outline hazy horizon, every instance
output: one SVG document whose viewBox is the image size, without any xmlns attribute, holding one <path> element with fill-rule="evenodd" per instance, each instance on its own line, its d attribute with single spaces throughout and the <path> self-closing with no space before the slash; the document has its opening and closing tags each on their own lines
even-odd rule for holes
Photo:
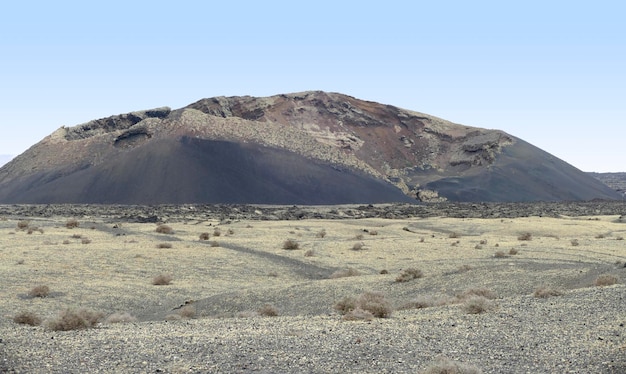
<svg viewBox="0 0 626 374">
<path fill-rule="evenodd" d="M 210 3 L 191 1 L 164 6 L 153 2 L 72 3 L 66 1 L 36 4 L 15 2 L 6 4 L 0 24 L 0 46 L 4 53 L 0 65 L 0 104 L 2 111 L 0 153 L 18 155 L 60 127 L 71 126 L 113 115 L 163 106 L 179 108 L 203 98 L 218 96 L 262 96 L 311 90 L 331 91 L 429 114 L 460 124 L 502 130 L 534 145 L 584 171 L 609 172 L 626 171 L 626 146 L 625 105 L 626 67 L 626 25 L 621 18 L 623 5 L 615 2 L 574 3 L 530 1 L 516 4 L 485 2 L 410 3 L 394 1 L 375 6 L 365 3 L 323 1 L 297 4 L 278 1 L 255 3 Z"/>
</svg>

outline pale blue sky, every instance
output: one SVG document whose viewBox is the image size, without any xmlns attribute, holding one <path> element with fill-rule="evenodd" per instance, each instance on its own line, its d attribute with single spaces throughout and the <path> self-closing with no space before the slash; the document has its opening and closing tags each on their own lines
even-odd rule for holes
<svg viewBox="0 0 626 374">
<path fill-rule="evenodd" d="M 435 115 L 462 124 L 503 130 L 530 142 L 585 171 L 626 171 L 626 71 L 626 6 L 618 1 L 526 1 L 511 5 L 502 1 L 395 1 L 373 2 L 319 1 L 311 2 L 279 1 L 230 2 L 186 1 L 118 1 L 94 2 L 60 0 L 4 3 L 0 17 L 0 154 L 19 154 L 61 126 L 71 126 L 106 116 L 162 106 L 178 108 L 205 97 L 240 95 L 264 96 L 308 90 L 332 91 Z"/>
</svg>

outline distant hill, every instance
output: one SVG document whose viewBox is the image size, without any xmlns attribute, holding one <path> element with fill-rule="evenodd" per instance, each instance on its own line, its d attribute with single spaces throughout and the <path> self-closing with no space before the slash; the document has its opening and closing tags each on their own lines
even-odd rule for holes
<svg viewBox="0 0 626 374">
<path fill-rule="evenodd" d="M 602 173 L 591 172 L 588 174 L 599 180 L 608 186 L 612 189 L 621 193 L 626 193 L 626 172 Z"/>
<path fill-rule="evenodd" d="M 160 108 L 107 117 L 72 127 L 62 127 L 0 169 L 0 203 L 111 203 L 134 204 L 200 203 L 317 204 L 431 201 L 542 201 L 618 199 L 620 195 L 596 179 L 534 146 L 505 132 L 455 124 L 436 117 L 383 104 L 360 100 L 343 94 L 313 91 L 267 97 L 217 97 L 200 100 L 180 109 Z"/>
</svg>

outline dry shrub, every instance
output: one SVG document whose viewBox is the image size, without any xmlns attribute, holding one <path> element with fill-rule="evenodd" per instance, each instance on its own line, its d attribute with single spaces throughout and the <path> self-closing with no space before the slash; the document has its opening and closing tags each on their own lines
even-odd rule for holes
<svg viewBox="0 0 626 374">
<path fill-rule="evenodd" d="M 44 233 L 44 230 L 38 227 L 29 227 L 27 232 L 28 234 L 32 234 L 36 231 L 42 234 Z"/>
<path fill-rule="evenodd" d="M 172 244 L 170 243 L 165 242 L 157 244 L 157 248 L 162 249 L 168 249 L 172 248 Z"/>
<path fill-rule="evenodd" d="M 512 247 L 509 251 L 509 255 L 516 255 L 520 252 L 517 249 L 513 248 Z"/>
<path fill-rule="evenodd" d="M 481 296 L 471 296 L 464 300 L 463 308 L 467 313 L 472 314 L 477 314 L 484 313 L 488 311 L 493 308 L 493 304 L 488 298 Z"/>
<path fill-rule="evenodd" d="M 473 248 L 477 249 L 481 249 L 484 248 L 480 245 L 478 244 Z"/>
<path fill-rule="evenodd" d="M 30 221 L 26 220 L 21 220 L 17 222 L 17 229 L 20 230 L 24 230 L 28 229 L 29 225 L 30 225 Z"/>
<path fill-rule="evenodd" d="M 534 291 L 533 296 L 537 298 L 547 298 L 556 296 L 560 296 L 564 294 L 565 293 L 561 290 L 543 286 L 538 288 Z"/>
<path fill-rule="evenodd" d="M 55 331 L 65 331 L 83 329 L 93 327 L 105 316 L 102 313 L 93 311 L 89 309 L 81 308 L 76 310 L 68 308 L 62 311 L 54 318 L 46 321 L 45 325 L 48 330 Z"/>
<path fill-rule="evenodd" d="M 40 285 L 32 288 L 29 292 L 29 296 L 34 297 L 38 297 L 43 298 L 48 296 L 50 292 L 50 290 L 48 286 L 44 285 Z"/>
<path fill-rule="evenodd" d="M 194 318 L 196 315 L 196 310 L 195 306 L 191 305 L 186 305 L 179 310 L 178 314 L 183 318 L 189 318 L 187 319 Z"/>
<path fill-rule="evenodd" d="M 210 244 L 211 247 L 220 247 L 220 246 L 219 242 L 215 241 L 211 241 Z"/>
<path fill-rule="evenodd" d="M 379 274 L 384 275 L 389 273 L 388 270 L 384 269 L 382 269 L 379 273 Z"/>
<path fill-rule="evenodd" d="M 346 297 L 334 305 L 334 309 L 338 311 L 344 316 L 358 309 L 369 312 L 373 317 L 382 318 L 386 318 L 390 316 L 392 312 L 391 305 L 382 292 L 366 292 L 357 297 L 359 298 Z M 357 314 L 363 314 L 363 312 L 358 312 Z"/>
<path fill-rule="evenodd" d="M 465 300 L 472 297 L 477 296 L 483 297 L 487 299 L 495 299 L 496 297 L 496 293 L 491 290 L 487 288 L 469 288 L 464 291 L 456 296 L 457 298 L 461 300 Z"/>
<path fill-rule="evenodd" d="M 209 240 L 210 236 L 210 234 L 206 232 L 204 232 L 199 235 L 199 239 L 204 241 Z"/>
<path fill-rule="evenodd" d="M 497 258 L 503 258 L 507 257 L 507 256 L 504 251 L 499 250 L 494 253 L 494 257 Z"/>
<path fill-rule="evenodd" d="M 338 311 L 340 314 L 344 315 L 355 309 L 357 306 L 357 302 L 355 298 L 351 297 L 345 297 L 339 301 L 334 305 L 334 309 Z"/>
<path fill-rule="evenodd" d="M 63 241 L 62 244 L 67 245 L 68 245 L 72 243 L 70 241 L 66 239 L 66 240 Z"/>
<path fill-rule="evenodd" d="M 488 244 L 487 243 L 487 240 L 485 239 L 481 240 L 480 240 L 479 244 L 484 245 Z"/>
<path fill-rule="evenodd" d="M 572 239 L 571 241 L 571 245 L 574 246 L 578 246 L 579 244 L 579 243 L 578 239 Z"/>
<path fill-rule="evenodd" d="M 459 272 L 460 273 L 469 271 L 473 269 L 473 266 L 466 264 L 465 264 L 458 267 L 457 272 Z"/>
<path fill-rule="evenodd" d="M 308 250 L 304 253 L 305 258 L 306 257 L 311 257 L 315 256 L 315 251 L 312 249 L 310 249 Z"/>
<path fill-rule="evenodd" d="M 344 314 L 343 316 L 343 320 L 350 321 L 355 321 L 360 320 L 369 321 L 373 319 L 374 315 L 369 311 L 359 308 L 361 307 L 357 307 Z"/>
<path fill-rule="evenodd" d="M 602 239 L 606 237 L 606 235 L 604 234 L 599 234 L 594 237 L 597 239 Z"/>
<path fill-rule="evenodd" d="M 370 230 L 369 233 L 369 235 L 375 236 L 378 235 L 378 231 L 374 230 Z"/>
<path fill-rule="evenodd" d="M 167 274 L 159 274 L 152 279 L 152 284 L 155 285 L 170 285 L 173 279 L 171 275 Z"/>
<path fill-rule="evenodd" d="M 69 219 L 65 224 L 66 228 L 71 229 L 78 228 L 80 224 L 76 219 Z"/>
<path fill-rule="evenodd" d="M 82 244 L 90 244 L 92 241 L 90 239 L 86 238 L 82 238 L 81 241 Z"/>
<path fill-rule="evenodd" d="M 166 234 L 172 234 L 174 233 L 173 229 L 169 226 L 165 224 L 159 224 L 158 226 L 157 224 L 156 231 L 157 233 Z"/>
<path fill-rule="evenodd" d="M 271 304 L 265 304 L 257 310 L 258 315 L 268 317 L 274 317 L 279 315 L 279 312 L 277 308 Z"/>
<path fill-rule="evenodd" d="M 618 277 L 614 275 L 608 274 L 603 274 L 605 275 L 601 275 L 595 280 L 594 284 L 599 287 L 606 286 L 614 285 L 614 284 L 618 283 Z"/>
<path fill-rule="evenodd" d="M 423 277 L 423 273 L 421 270 L 414 268 L 409 268 L 405 269 L 396 277 L 395 282 L 399 283 L 406 282 Z"/>
<path fill-rule="evenodd" d="M 623 240 L 625 239 L 621 236 L 619 236 L 614 239 L 620 241 Z"/>
<path fill-rule="evenodd" d="M 283 249 L 290 250 L 294 250 L 299 249 L 299 243 L 296 241 L 292 239 L 287 239 L 283 244 Z"/>
<path fill-rule="evenodd" d="M 221 229 L 219 228 L 215 228 L 213 234 L 213 236 L 217 237 L 221 236 Z"/>
<path fill-rule="evenodd" d="M 73 234 L 71 237 L 71 238 L 76 239 L 81 239 L 82 237 L 82 235 L 80 234 Z"/>
<path fill-rule="evenodd" d="M 454 361 L 444 357 L 442 357 L 437 359 L 434 363 L 430 364 L 421 374 L 482 374 L 482 371 L 474 365 L 466 364 Z"/>
<path fill-rule="evenodd" d="M 316 235 L 317 238 L 324 238 L 326 236 L 326 232 L 325 229 L 323 229 L 319 231 Z"/>
<path fill-rule="evenodd" d="M 528 232 L 524 232 L 526 233 L 523 233 L 518 236 L 518 240 L 521 241 L 531 241 L 532 239 L 532 233 Z"/>
<path fill-rule="evenodd" d="M 361 275 L 361 272 L 353 268 L 349 268 L 345 269 L 341 269 L 337 270 L 330 275 L 329 277 L 330 279 L 334 279 L 348 277 L 357 276 Z"/>
<path fill-rule="evenodd" d="M 359 234 L 355 236 L 355 239 L 358 240 L 363 240 L 364 236 L 361 234 Z"/>
<path fill-rule="evenodd" d="M 24 311 L 19 313 L 13 317 L 13 321 L 18 324 L 23 324 L 33 326 L 37 326 L 41 324 L 42 320 L 41 318 L 34 313 L 29 311 Z"/>
<path fill-rule="evenodd" d="M 25 262 L 25 260 L 23 259 L 21 259 L 17 261 L 16 264 L 19 265 L 23 265 Z"/>
<path fill-rule="evenodd" d="M 459 233 L 453 232 L 449 234 L 449 238 L 459 238 L 462 236 Z"/>
<path fill-rule="evenodd" d="M 136 322 L 138 318 L 136 318 L 129 313 L 127 312 L 117 312 L 119 313 L 114 313 L 110 315 L 106 318 L 104 322 L 108 324 L 121 323 L 129 323 Z"/>
<path fill-rule="evenodd" d="M 352 247 L 351 249 L 355 251 L 359 251 L 364 249 L 365 245 L 362 243 L 355 243 Z"/>
<path fill-rule="evenodd" d="M 399 308 L 404 310 L 411 309 L 418 309 L 427 308 L 435 306 L 441 306 L 446 305 L 452 303 L 452 302 L 448 296 L 422 295 L 421 295 L 406 303 Z"/>
<path fill-rule="evenodd" d="M 385 297 L 383 293 L 379 292 L 366 292 L 361 294 L 357 300 L 357 306 L 362 309 L 370 312 L 374 317 L 381 318 L 386 318 L 390 316 L 392 312 L 392 308 L 390 303 Z"/>
</svg>

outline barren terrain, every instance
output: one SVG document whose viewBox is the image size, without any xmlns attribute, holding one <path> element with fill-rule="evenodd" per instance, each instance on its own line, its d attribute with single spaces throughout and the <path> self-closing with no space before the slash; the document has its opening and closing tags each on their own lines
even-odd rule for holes
<svg viewBox="0 0 626 374">
<path fill-rule="evenodd" d="M 626 373 L 626 226 L 618 203 L 569 205 L 477 205 L 290 207 L 248 206 L 191 206 L 145 207 L 97 206 L 0 206 L 0 371 L 57 373 L 172 372 L 350 373 L 421 372 L 441 357 L 477 367 L 485 373 Z M 387 317 L 346 320 L 334 306 L 340 301 L 371 291 L 380 293 L 393 311 Z M 92 328 L 57 332 L 50 323 L 65 309 L 87 308 L 107 316 L 129 313 L 135 320 L 114 324 L 103 319 Z M 15 323 L 12 318 L 28 310 L 42 319 L 42 325 L 32 326 Z M 559 296 L 539 297 L 534 293 L 541 287 L 561 292 Z M 171 275 L 170 285 L 153 285 L 154 276 Z M 410 269 L 421 270 L 420 277 L 396 280 Z M 46 297 L 31 295 L 36 286 L 48 286 Z M 617 284 L 595 285 L 601 275 Z M 288 239 L 297 244 L 298 249 L 284 249 Z M 479 301 L 479 310 L 468 304 Z M 338 277 L 342 271 L 353 276 Z"/>
</svg>

